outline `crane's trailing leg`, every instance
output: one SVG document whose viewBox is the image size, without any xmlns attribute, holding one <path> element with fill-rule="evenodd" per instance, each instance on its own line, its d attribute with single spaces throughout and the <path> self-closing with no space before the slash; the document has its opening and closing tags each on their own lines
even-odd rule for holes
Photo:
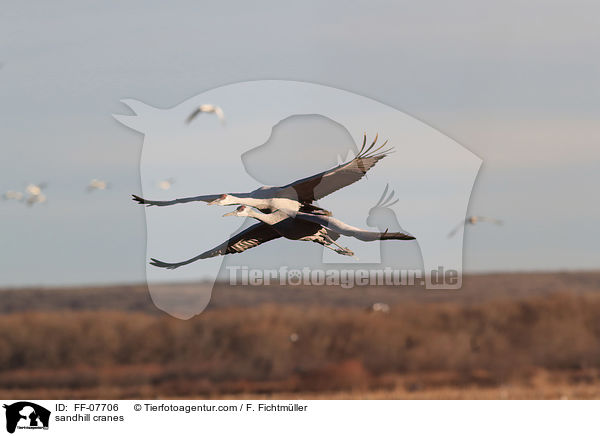
<svg viewBox="0 0 600 436">
<path fill-rule="evenodd" d="M 328 245 L 323 245 L 324 247 L 329 249 L 339 254 L 349 256 L 354 256 L 354 253 L 350 250 L 348 248 L 344 248 L 338 249 L 339 248 L 334 248 Z"/>
<path fill-rule="evenodd" d="M 349 248 L 340 246 L 340 245 L 335 242 L 331 237 L 327 236 L 325 237 L 326 243 L 327 245 L 324 245 L 327 247 L 340 254 L 350 256 L 354 256 L 354 254 Z M 334 248 L 327 246 L 332 244 L 338 247 L 338 249 L 334 249 Z"/>
</svg>

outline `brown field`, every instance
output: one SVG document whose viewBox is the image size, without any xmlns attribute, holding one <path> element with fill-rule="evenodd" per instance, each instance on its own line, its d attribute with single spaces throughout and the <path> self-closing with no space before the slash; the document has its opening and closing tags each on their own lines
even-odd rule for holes
<svg viewBox="0 0 600 436">
<path fill-rule="evenodd" d="M 556 273 L 548 274 L 498 274 L 466 277 L 461 291 L 434 291 L 377 287 L 346 290 L 338 288 L 218 287 L 206 312 L 186 322 L 168 316 L 154 307 L 144 286 L 118 286 L 109 288 L 0 290 L 0 396 L 7 399 L 136 398 L 318 398 L 411 399 L 600 398 L 600 273 Z M 376 301 L 391 305 L 390 313 L 374 313 L 364 310 Z M 186 285 L 191 291 L 205 285 Z M 297 334 L 297 342 L 290 341 L 290 334 Z"/>
</svg>

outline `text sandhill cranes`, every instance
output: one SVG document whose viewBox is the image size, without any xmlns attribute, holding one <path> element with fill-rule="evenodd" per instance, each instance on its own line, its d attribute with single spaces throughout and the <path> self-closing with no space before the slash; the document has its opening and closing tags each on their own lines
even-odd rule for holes
<svg viewBox="0 0 600 436">
<path fill-rule="evenodd" d="M 386 156 L 392 149 L 380 151 L 388 142 L 374 149 L 378 137 L 367 147 L 365 134 L 361 149 L 354 159 L 332 169 L 291 183 L 280 187 L 262 187 L 247 193 L 235 193 L 207 195 L 166 201 L 151 201 L 134 195 L 133 199 L 139 203 L 151 206 L 164 206 L 195 201 L 203 201 L 209 204 L 228 205 L 242 205 L 235 210 L 223 216 L 245 216 L 255 218 L 260 222 L 244 230 L 218 246 L 195 257 L 181 262 L 170 263 L 151 258 L 151 264 L 158 267 L 173 269 L 199 260 L 222 255 L 239 253 L 267 242 L 282 237 L 287 239 L 315 242 L 342 255 L 353 255 L 352 251 L 338 244 L 336 240 L 342 235 L 356 238 L 363 241 L 388 240 L 411 240 L 416 238 L 408 234 L 397 232 L 372 232 L 348 225 L 331 216 L 331 212 L 314 205 L 314 201 L 353 183 L 361 179 L 369 169 Z"/>
<path fill-rule="evenodd" d="M 472 225 L 476 224 L 480 222 L 489 222 L 498 225 L 502 225 L 502 221 L 497 219 L 483 216 L 468 216 L 465 220 L 460 222 L 448 235 L 448 238 L 451 238 L 458 230 L 466 225 Z"/>
</svg>

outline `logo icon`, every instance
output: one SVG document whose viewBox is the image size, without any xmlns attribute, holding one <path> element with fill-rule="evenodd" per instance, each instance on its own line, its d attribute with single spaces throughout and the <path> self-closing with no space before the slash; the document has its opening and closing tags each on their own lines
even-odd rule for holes
<svg viewBox="0 0 600 436">
<path fill-rule="evenodd" d="M 51 412 L 45 408 L 34 403 L 25 401 L 21 401 L 8 405 L 2 405 L 6 410 L 6 428 L 9 433 L 14 433 L 16 429 L 48 429 L 50 416 Z"/>
</svg>

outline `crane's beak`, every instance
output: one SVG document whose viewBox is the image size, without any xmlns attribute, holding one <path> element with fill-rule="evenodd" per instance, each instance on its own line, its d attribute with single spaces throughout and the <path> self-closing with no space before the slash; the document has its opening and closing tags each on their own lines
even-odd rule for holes
<svg viewBox="0 0 600 436">
<path fill-rule="evenodd" d="M 236 216 L 236 211 L 232 211 L 232 212 L 227 213 L 223 215 L 223 217 L 230 216 Z"/>
</svg>

